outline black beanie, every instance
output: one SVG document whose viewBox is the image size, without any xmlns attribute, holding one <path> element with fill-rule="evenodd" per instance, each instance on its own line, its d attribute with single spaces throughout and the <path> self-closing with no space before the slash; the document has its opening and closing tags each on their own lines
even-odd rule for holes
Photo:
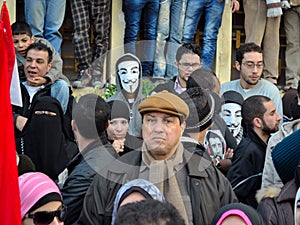
<svg viewBox="0 0 300 225">
<path fill-rule="evenodd" d="M 110 106 L 111 110 L 110 120 L 112 120 L 116 118 L 124 118 L 128 120 L 129 120 L 130 116 L 129 109 L 126 103 L 123 102 L 118 100 L 114 100 L 116 101 L 112 101 L 108 102 L 109 106 Z"/>
<path fill-rule="evenodd" d="M 224 102 L 225 104 L 228 103 L 234 103 L 238 104 L 242 106 L 242 105 L 244 101 L 244 100 L 241 94 L 235 91 L 227 91 L 223 93 Z"/>
<path fill-rule="evenodd" d="M 274 166 L 279 176 L 284 184 L 294 178 L 295 171 L 297 167 L 300 160 L 300 153 L 299 149 L 300 145 L 300 130 L 296 130 L 298 131 L 295 131 L 290 135 L 286 137 L 280 142 L 275 146 L 271 153 Z"/>
</svg>

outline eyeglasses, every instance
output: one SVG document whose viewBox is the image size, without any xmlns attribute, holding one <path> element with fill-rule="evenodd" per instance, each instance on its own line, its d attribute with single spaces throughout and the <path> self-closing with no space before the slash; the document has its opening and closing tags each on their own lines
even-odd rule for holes
<svg viewBox="0 0 300 225">
<path fill-rule="evenodd" d="M 252 62 L 244 62 L 246 63 L 241 63 L 248 69 L 254 69 L 256 65 L 257 70 L 258 69 L 262 69 L 264 67 L 264 63 L 262 62 L 260 62 L 256 64 Z"/>
<path fill-rule="evenodd" d="M 33 219 L 33 223 L 36 225 L 47 225 L 51 223 L 54 219 L 56 216 L 60 222 L 64 222 L 66 215 L 67 210 L 66 206 L 62 206 L 62 208 L 56 211 L 41 211 L 31 214 L 29 214 L 29 213 L 25 215 L 25 218 L 29 218 Z"/>
<path fill-rule="evenodd" d="M 194 69 L 199 67 L 203 64 L 201 63 L 191 63 L 193 64 L 189 63 L 177 63 L 180 65 L 184 68 L 186 69 L 190 67 L 192 67 Z"/>
</svg>

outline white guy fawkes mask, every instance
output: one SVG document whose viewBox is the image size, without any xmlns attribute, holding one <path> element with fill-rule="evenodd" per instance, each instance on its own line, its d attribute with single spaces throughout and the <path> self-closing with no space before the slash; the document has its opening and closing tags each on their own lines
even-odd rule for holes
<svg viewBox="0 0 300 225">
<path fill-rule="evenodd" d="M 118 74 L 120 78 L 121 84 L 124 90 L 129 93 L 134 93 L 138 87 L 139 83 L 139 74 L 140 76 L 139 63 L 136 61 L 123 61 L 125 62 L 121 62 L 118 66 Z"/>
<path fill-rule="evenodd" d="M 240 105 L 236 103 L 226 103 L 222 105 L 220 114 L 230 131 L 233 135 L 235 137 L 239 134 L 241 127 L 242 116 L 241 113 L 241 105 Z"/>
</svg>

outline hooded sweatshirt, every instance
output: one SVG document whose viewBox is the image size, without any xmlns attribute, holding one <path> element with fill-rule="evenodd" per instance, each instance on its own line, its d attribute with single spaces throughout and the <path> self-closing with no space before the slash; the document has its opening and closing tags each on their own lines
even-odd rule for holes
<svg viewBox="0 0 300 225">
<path fill-rule="evenodd" d="M 142 66 L 140 61 L 137 57 L 132 54 L 128 53 L 127 53 L 120 57 L 116 63 L 115 70 L 116 68 L 116 76 L 115 74 L 116 80 L 117 92 L 107 100 L 107 102 L 117 100 L 119 100 L 123 102 L 127 105 L 130 112 L 130 116 L 128 133 L 133 136 L 137 137 L 141 137 L 142 118 L 139 112 L 138 111 L 138 107 L 141 101 L 145 98 L 142 93 Z M 139 81 L 138 79 L 139 84 L 137 89 L 135 92 L 135 98 L 133 103 L 131 105 L 128 101 L 128 100 L 124 94 L 124 93 L 120 78 L 118 74 L 118 65 L 122 62 L 125 57 L 126 57 L 133 61 L 137 61 L 139 65 Z M 130 61 L 126 59 L 125 61 Z"/>
</svg>

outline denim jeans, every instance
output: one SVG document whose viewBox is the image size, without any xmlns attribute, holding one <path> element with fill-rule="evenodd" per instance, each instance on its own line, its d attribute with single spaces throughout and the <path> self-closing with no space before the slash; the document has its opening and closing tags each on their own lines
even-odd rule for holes
<svg viewBox="0 0 300 225">
<path fill-rule="evenodd" d="M 37 37 L 41 37 L 47 39 L 53 46 L 58 53 L 61 54 L 62 37 L 59 31 L 64 19 L 65 14 L 66 0 L 24 0 L 25 6 L 24 5 L 25 12 L 25 16 L 26 22 L 30 25 L 33 35 Z"/>
<path fill-rule="evenodd" d="M 205 10 L 204 40 L 203 41 L 202 56 L 202 60 L 203 64 L 202 68 L 211 68 L 214 58 L 216 50 L 216 45 L 218 34 L 219 29 L 221 25 L 223 12 L 224 8 L 224 1 L 219 3 L 219 0 L 189 0 L 187 5 L 185 22 L 184 24 L 183 39 L 183 43 L 192 42 L 194 41 L 194 37 L 197 29 L 198 23 L 204 10 Z"/>
<path fill-rule="evenodd" d="M 178 75 L 178 71 L 174 64 L 175 60 L 176 52 L 181 43 L 185 13 L 187 0 L 162 0 L 160 3 L 160 8 L 157 29 L 156 45 L 155 56 L 154 69 L 154 73 L 153 77 L 162 77 L 171 78 Z M 164 55 L 166 51 L 166 56 Z"/>
<path fill-rule="evenodd" d="M 67 108 L 69 99 L 69 88 L 67 82 L 63 81 L 65 80 L 58 79 L 52 84 L 50 88 L 51 90 L 51 96 L 57 99 L 60 103 L 62 107 L 64 113 L 66 113 Z"/>
<path fill-rule="evenodd" d="M 152 74 L 153 70 L 153 62 L 155 45 L 157 24 L 159 9 L 159 0 L 123 0 L 123 10 L 126 24 L 125 28 L 124 45 L 125 43 L 124 49 L 125 53 L 131 53 L 138 56 L 142 63 L 143 71 L 143 76 L 148 76 Z M 143 31 L 142 37 L 142 41 L 137 45 L 138 34 L 140 27 Z M 144 24 L 140 24 L 142 19 Z M 143 19 L 141 18 L 143 14 Z"/>
</svg>

